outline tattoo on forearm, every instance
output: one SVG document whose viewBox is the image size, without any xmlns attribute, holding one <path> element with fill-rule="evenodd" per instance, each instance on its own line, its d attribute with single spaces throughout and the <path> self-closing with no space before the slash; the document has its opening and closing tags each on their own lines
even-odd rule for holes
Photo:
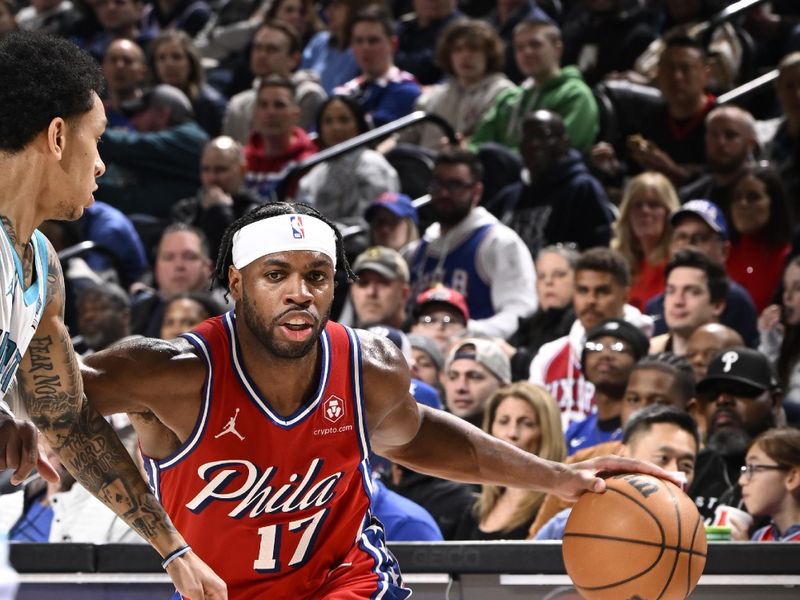
<svg viewBox="0 0 800 600">
<path fill-rule="evenodd" d="M 131 527 L 145 539 L 152 540 L 160 535 L 176 531 L 163 508 L 155 499 L 119 438 L 108 423 L 87 401 L 83 394 L 79 368 L 74 356 L 68 335 L 65 329 L 57 340 L 50 335 L 35 336 L 30 345 L 19 379 L 20 394 L 34 422 L 70 472 L 86 488 L 126 520 Z M 53 356 L 68 357 L 62 362 L 55 364 Z"/>
</svg>

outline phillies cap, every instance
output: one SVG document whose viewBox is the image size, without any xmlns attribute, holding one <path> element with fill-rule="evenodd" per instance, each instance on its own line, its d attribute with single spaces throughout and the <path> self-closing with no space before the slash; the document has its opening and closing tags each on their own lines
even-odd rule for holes
<svg viewBox="0 0 800 600">
<path fill-rule="evenodd" d="M 692 215 L 700 218 L 713 230 L 721 236 L 725 241 L 729 239 L 727 223 L 723 213 L 719 207 L 714 203 L 708 200 L 702 199 L 695 199 L 687 202 L 671 215 L 670 222 L 673 227 L 675 226 L 686 216 Z"/>
<path fill-rule="evenodd" d="M 717 392 L 729 388 L 731 383 L 741 389 L 743 396 L 751 395 L 755 396 L 763 392 L 777 387 L 778 383 L 768 359 L 761 353 L 756 350 L 744 347 L 734 347 L 722 351 L 713 358 L 709 365 L 706 377 L 697 384 L 697 391 L 704 394 Z"/>
<path fill-rule="evenodd" d="M 385 192 L 370 204 L 365 211 L 364 216 L 367 222 L 371 221 L 377 208 L 382 207 L 390 211 L 398 217 L 412 219 L 415 224 L 418 224 L 418 215 L 411 198 L 405 194 L 392 192 Z"/>
<path fill-rule="evenodd" d="M 469 321 L 469 310 L 464 296 L 460 293 L 452 289 L 442 285 L 438 285 L 423 292 L 417 296 L 412 315 L 416 320 L 427 306 L 434 303 L 448 304 L 457 309 L 464 317 L 465 323 Z"/>
</svg>

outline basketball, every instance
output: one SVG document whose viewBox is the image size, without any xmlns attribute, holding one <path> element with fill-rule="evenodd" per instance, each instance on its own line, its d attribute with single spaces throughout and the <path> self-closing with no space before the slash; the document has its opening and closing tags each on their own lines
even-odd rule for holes
<svg viewBox="0 0 800 600">
<path fill-rule="evenodd" d="M 587 600 L 682 600 L 692 592 L 705 566 L 707 545 L 703 521 L 693 501 L 673 483 L 643 474 L 620 474 L 606 479 L 607 490 L 604 494 L 586 493 L 574 506 L 565 528 L 562 551 L 567 572 L 578 590 Z"/>
</svg>

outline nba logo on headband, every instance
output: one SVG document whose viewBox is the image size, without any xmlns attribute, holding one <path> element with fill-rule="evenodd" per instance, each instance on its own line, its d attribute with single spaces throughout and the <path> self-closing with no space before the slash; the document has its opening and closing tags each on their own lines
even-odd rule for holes
<svg viewBox="0 0 800 600">
<path fill-rule="evenodd" d="M 302 219 L 299 215 L 292 215 L 290 218 L 290 224 L 292 231 L 292 235 L 294 239 L 305 239 L 305 234 Z"/>
</svg>

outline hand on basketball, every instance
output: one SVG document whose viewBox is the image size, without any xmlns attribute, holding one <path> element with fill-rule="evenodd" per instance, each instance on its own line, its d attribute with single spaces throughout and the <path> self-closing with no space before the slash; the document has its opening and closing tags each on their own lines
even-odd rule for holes
<svg viewBox="0 0 800 600">
<path fill-rule="evenodd" d="M 612 473 L 625 473 L 640 472 L 671 481 L 680 487 L 682 482 L 677 481 L 674 476 L 653 464 L 633 459 L 616 456 L 603 456 L 565 466 L 565 470 L 554 492 L 558 496 L 567 501 L 575 503 L 584 492 L 590 492 L 603 493 L 606 488 L 606 482 L 599 474 Z"/>
<path fill-rule="evenodd" d="M 189 552 L 171 562 L 166 569 L 179 593 L 184 597 L 193 600 L 227 600 L 228 596 L 225 582 L 217 576 L 215 572 L 207 565 L 193 552 Z"/>
</svg>

